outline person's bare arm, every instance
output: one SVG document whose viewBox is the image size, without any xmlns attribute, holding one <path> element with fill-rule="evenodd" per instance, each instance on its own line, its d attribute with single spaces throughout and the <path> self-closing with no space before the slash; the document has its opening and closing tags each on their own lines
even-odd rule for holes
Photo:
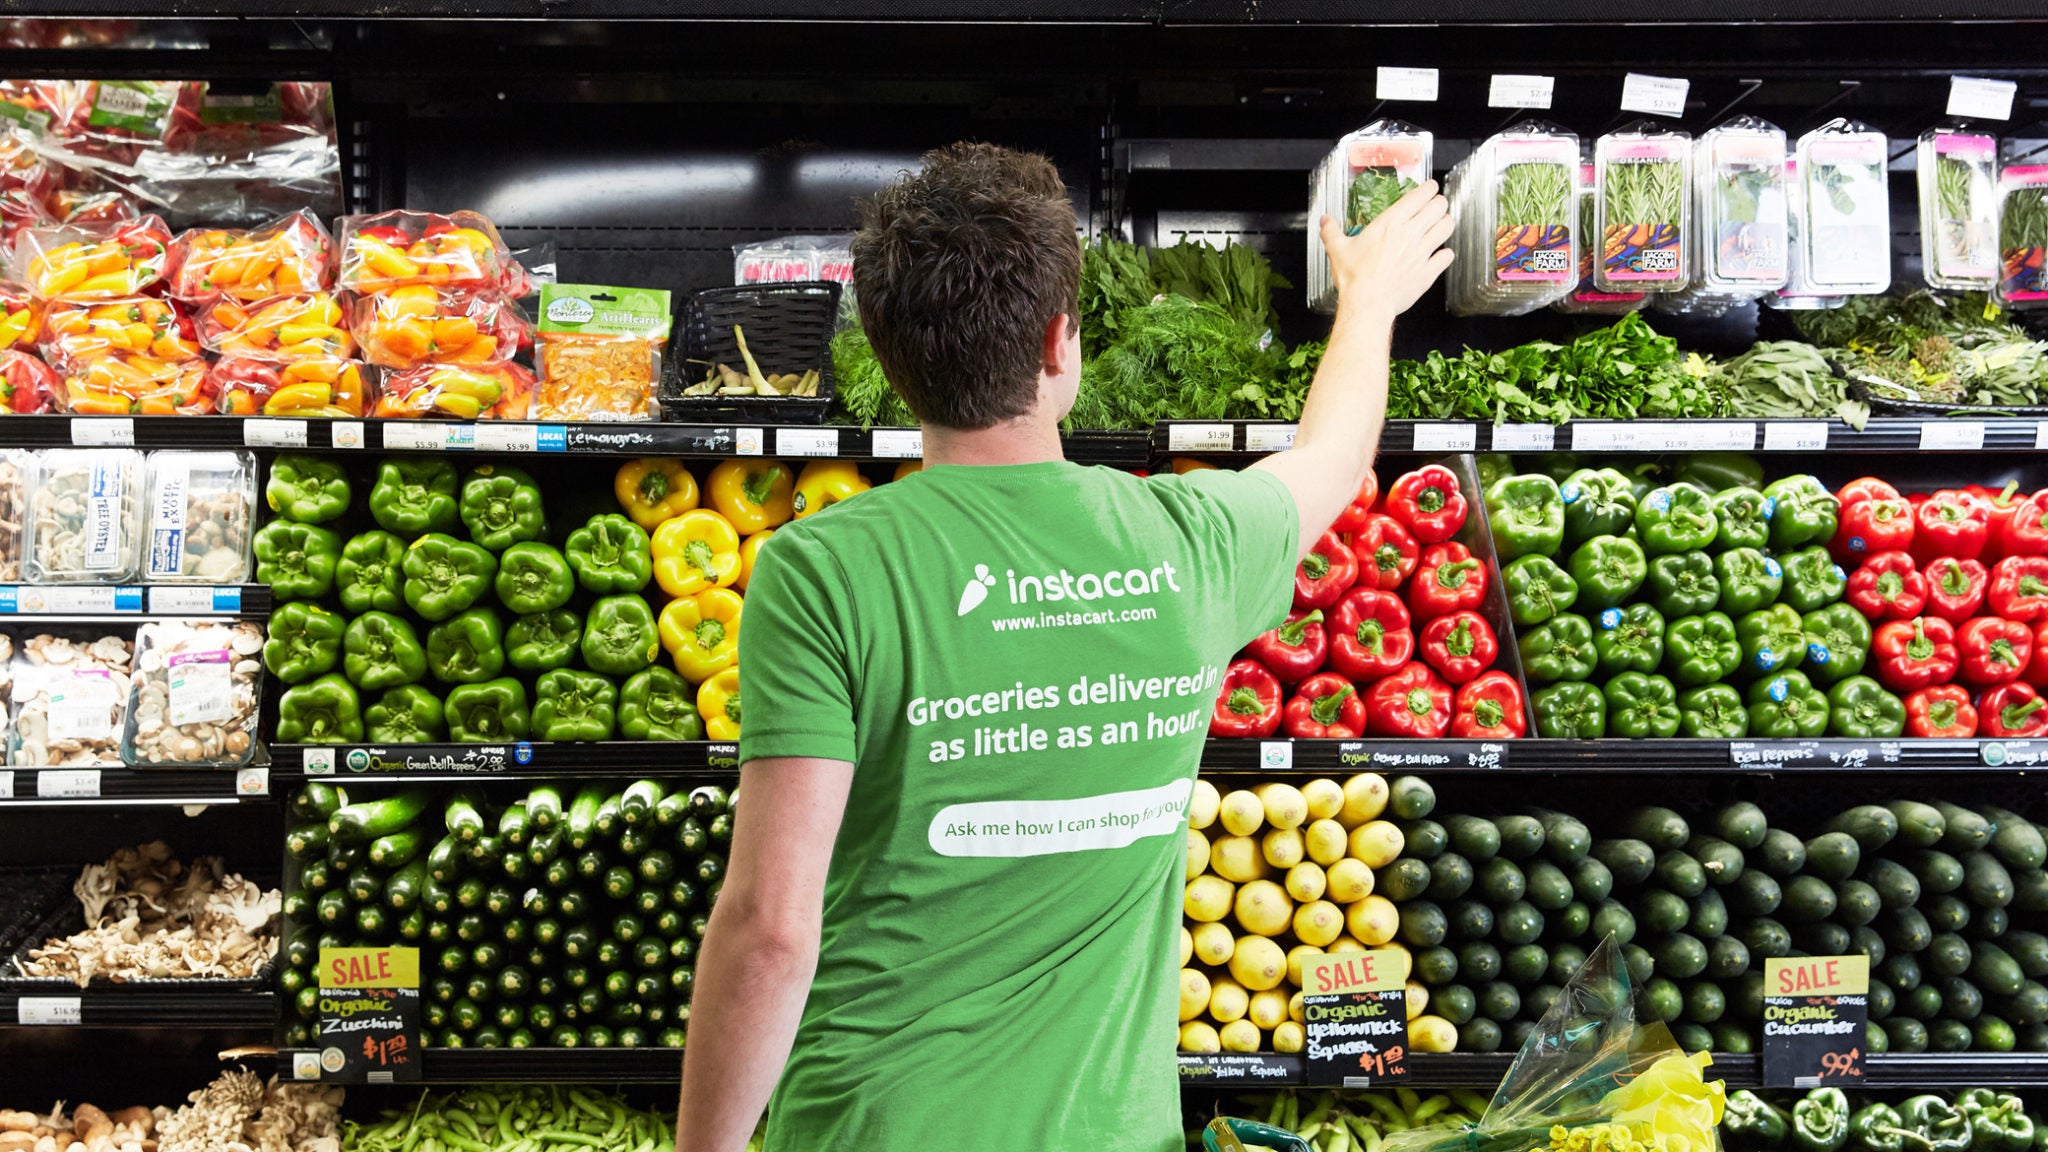
<svg viewBox="0 0 2048 1152">
<path fill-rule="evenodd" d="M 1305 555 L 1356 494 L 1370 471 L 1385 416 L 1393 322 L 1449 267 L 1453 254 L 1443 246 L 1453 232 L 1447 204 L 1434 182 L 1426 182 L 1391 205 L 1357 236 L 1350 236 L 1329 216 L 1319 222 L 1340 302 L 1331 333 L 1299 422 L 1294 447 L 1252 465 L 1277 474 L 1293 494 L 1301 520 L 1301 553 Z"/>
<path fill-rule="evenodd" d="M 743 766 L 740 796 L 757 798 L 738 806 L 727 872 L 700 951 L 683 1072 L 676 1152 L 741 1152 L 752 1135 L 790 1053 L 818 959 L 825 880 L 850 789 L 854 766 L 846 761 L 806 758 L 753 759 Z"/>
</svg>

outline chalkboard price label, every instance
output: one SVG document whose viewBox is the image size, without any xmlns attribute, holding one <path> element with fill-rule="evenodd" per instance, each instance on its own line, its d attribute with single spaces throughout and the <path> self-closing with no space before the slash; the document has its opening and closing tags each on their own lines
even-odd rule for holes
<svg viewBox="0 0 2048 1152">
<path fill-rule="evenodd" d="M 1763 1004 L 1762 1074 L 1765 1087 L 1808 1088 L 1826 1085 L 1861 1085 L 1868 1014 L 1869 958 L 1863 955 L 1766 959 Z"/>
<path fill-rule="evenodd" d="M 421 1080 L 419 964 L 417 948 L 321 948 L 319 953 L 318 1058 L 322 1081 L 348 1083 L 385 1083 Z"/>
<path fill-rule="evenodd" d="M 1391 949 L 1326 955 L 1303 963 L 1303 991 L 1305 1078 L 1310 1085 L 1360 1087 L 1407 1079 L 1409 1046 L 1405 986 L 1406 959 Z"/>
</svg>

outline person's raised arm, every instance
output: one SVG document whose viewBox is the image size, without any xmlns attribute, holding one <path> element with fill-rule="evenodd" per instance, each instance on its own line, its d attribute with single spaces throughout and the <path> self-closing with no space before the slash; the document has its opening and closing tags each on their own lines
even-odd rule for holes
<svg viewBox="0 0 2048 1152">
<path fill-rule="evenodd" d="M 1405 194 L 1356 236 L 1348 236 L 1332 217 L 1322 217 L 1320 227 L 1339 301 L 1332 331 L 1305 404 L 1293 447 L 1253 465 L 1278 475 L 1294 497 L 1301 521 L 1300 553 L 1305 554 L 1357 493 L 1371 468 L 1385 416 L 1393 323 L 1450 265 L 1453 254 L 1443 246 L 1453 231 L 1447 203 L 1431 180 Z"/>
<path fill-rule="evenodd" d="M 755 759 L 743 765 L 740 796 L 755 798 L 738 806 L 727 872 L 699 956 L 683 1073 L 676 1152 L 741 1152 L 753 1133 L 789 1055 L 818 961 L 824 885 L 853 777 L 852 763 L 800 757 Z"/>
</svg>

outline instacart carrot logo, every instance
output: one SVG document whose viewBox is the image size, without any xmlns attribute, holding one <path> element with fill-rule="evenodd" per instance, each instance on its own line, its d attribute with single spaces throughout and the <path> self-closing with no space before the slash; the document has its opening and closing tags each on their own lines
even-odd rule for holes
<svg viewBox="0 0 2048 1152">
<path fill-rule="evenodd" d="M 962 617 L 970 613 L 984 602 L 988 594 L 988 589 L 996 584 L 996 579 L 986 564 L 977 564 L 974 576 L 968 581 L 961 594 L 958 604 L 956 615 Z"/>
</svg>

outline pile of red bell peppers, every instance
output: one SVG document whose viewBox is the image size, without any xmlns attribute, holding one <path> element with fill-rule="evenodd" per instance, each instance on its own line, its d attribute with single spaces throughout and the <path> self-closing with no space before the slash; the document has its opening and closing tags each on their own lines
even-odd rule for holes
<svg viewBox="0 0 2048 1152">
<path fill-rule="evenodd" d="M 1516 678 L 1492 668 L 1501 647 L 1495 631 L 1479 610 L 1487 592 L 1488 566 L 1452 538 L 1464 525 L 1469 507 L 1455 474 L 1433 464 L 1400 476 L 1381 497 L 1373 477 L 1297 568 L 1293 609 L 1284 625 L 1260 635 L 1228 669 L 1211 722 L 1211 735 L 1221 737 L 1357 738 L 1361 736 L 1496 739 L 1522 736 L 1526 730 L 1524 701 Z"/>
<path fill-rule="evenodd" d="M 1872 621 L 1874 675 L 1888 687 L 1905 696 L 1909 737 L 2032 737 L 2048 735 L 2048 622 L 2048 489 L 2024 496 L 2013 483 L 1997 491 L 1979 485 L 1904 495 L 1884 481 L 1865 476 L 1840 489 L 1841 519 L 1831 550 L 1851 572 L 1846 599 Z"/>
</svg>

